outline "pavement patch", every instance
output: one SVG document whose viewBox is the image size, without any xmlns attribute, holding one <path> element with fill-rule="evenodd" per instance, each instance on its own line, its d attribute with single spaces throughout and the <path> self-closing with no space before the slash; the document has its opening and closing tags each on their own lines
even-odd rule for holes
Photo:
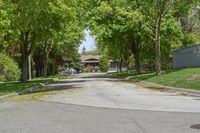
<svg viewBox="0 0 200 133">
<path fill-rule="evenodd" d="M 32 93 L 28 94 L 20 95 L 13 97 L 12 97 L 10 101 L 30 101 L 40 99 L 44 99 L 42 98 L 46 99 L 50 98 L 52 96 L 61 94 L 65 94 L 66 96 L 68 95 L 72 95 L 78 92 L 79 92 L 80 88 L 68 88 L 65 90 L 52 90 L 44 88 L 45 89 L 42 89 L 39 91 Z"/>
<path fill-rule="evenodd" d="M 28 94 L 16 96 L 11 98 L 10 101 L 14 102 L 17 101 L 30 101 L 35 99 L 35 97 L 41 97 L 47 95 L 53 95 L 57 93 L 54 91 L 50 91 L 52 92 L 40 92 Z"/>
</svg>

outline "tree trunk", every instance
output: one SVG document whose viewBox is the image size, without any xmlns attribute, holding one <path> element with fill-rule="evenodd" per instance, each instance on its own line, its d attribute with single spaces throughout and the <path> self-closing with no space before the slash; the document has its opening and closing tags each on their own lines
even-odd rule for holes
<svg viewBox="0 0 200 133">
<path fill-rule="evenodd" d="M 21 78 L 22 82 L 27 82 L 28 80 L 28 55 L 22 55 L 22 80 Z"/>
<path fill-rule="evenodd" d="M 155 52 L 156 58 L 155 59 L 157 60 L 155 60 L 156 74 L 159 75 L 161 74 L 161 64 L 160 60 L 161 56 L 160 45 L 160 19 L 157 20 L 155 35 L 155 39 L 156 47 L 155 51 L 156 53 Z"/>
<path fill-rule="evenodd" d="M 124 52 L 124 59 L 126 63 L 126 72 L 129 73 L 129 69 L 130 61 L 130 57 L 131 53 L 130 55 L 127 48 L 126 52 Z"/>
<path fill-rule="evenodd" d="M 122 73 L 123 61 L 122 55 L 121 54 L 119 65 L 119 72 Z"/>
<path fill-rule="evenodd" d="M 45 58 L 44 63 L 44 78 L 47 78 L 48 66 L 47 60 Z"/>
<path fill-rule="evenodd" d="M 39 71 L 38 67 L 34 68 L 36 69 L 36 77 L 39 77 Z"/>
<path fill-rule="evenodd" d="M 138 74 L 140 74 L 140 66 L 139 53 L 139 45 L 137 41 L 135 39 L 132 46 L 133 52 L 135 63 L 135 68 Z"/>
<path fill-rule="evenodd" d="M 29 36 L 29 32 L 21 32 L 21 35 L 20 40 L 21 38 L 20 42 L 21 40 L 20 45 L 21 58 L 22 64 L 22 76 L 21 81 L 23 82 L 27 82 L 28 80 L 28 58 L 30 53 L 28 45 L 29 45 L 29 38 L 28 40 Z"/>
<path fill-rule="evenodd" d="M 119 67 L 119 72 L 122 73 L 122 62 L 120 60 Z"/>
<path fill-rule="evenodd" d="M 29 75 L 29 80 L 32 80 L 32 73 L 31 60 L 32 56 L 30 55 L 29 55 L 28 59 L 28 63 L 29 71 L 28 69 Z"/>
<path fill-rule="evenodd" d="M 118 59 L 116 63 L 117 67 L 116 65 L 117 69 L 117 72 L 119 72 L 119 63 Z"/>
<path fill-rule="evenodd" d="M 42 77 L 42 68 L 40 66 L 38 69 L 38 77 Z"/>
<path fill-rule="evenodd" d="M 35 38 L 36 34 L 33 32 L 25 31 L 27 32 L 21 32 L 20 41 L 20 50 L 21 54 L 22 68 L 22 82 L 27 82 L 28 80 L 28 70 L 29 72 L 28 65 L 28 60 L 30 53 L 31 55 L 32 49 L 33 47 L 35 42 Z"/>
<path fill-rule="evenodd" d="M 130 65 L 129 67 L 130 63 L 130 60 L 128 58 L 127 63 L 127 73 L 129 73 Z"/>
<path fill-rule="evenodd" d="M 40 70 L 40 77 L 44 76 L 44 67 L 41 67 Z"/>
<path fill-rule="evenodd" d="M 55 75 L 55 71 L 56 67 L 55 68 L 55 63 L 53 61 L 52 68 L 52 75 Z"/>
<path fill-rule="evenodd" d="M 134 54 L 135 64 L 135 68 L 138 74 L 142 73 L 140 71 L 140 65 L 139 56 L 139 52 L 135 52 Z"/>
<path fill-rule="evenodd" d="M 48 43 L 48 41 L 45 41 L 44 44 L 44 71 L 43 69 L 44 74 L 43 72 L 45 78 L 47 78 L 48 74 L 48 64 L 49 54 L 51 49 L 51 45 L 52 44 Z"/>
</svg>

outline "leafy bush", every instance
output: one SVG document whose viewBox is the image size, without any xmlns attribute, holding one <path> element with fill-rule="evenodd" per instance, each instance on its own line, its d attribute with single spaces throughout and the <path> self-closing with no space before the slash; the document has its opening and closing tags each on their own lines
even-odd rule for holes
<svg viewBox="0 0 200 133">
<path fill-rule="evenodd" d="M 191 45 L 192 45 L 198 42 L 198 35 L 191 33 L 187 33 L 189 34 L 185 34 L 183 40 L 182 38 L 182 42 L 184 46 Z"/>
<path fill-rule="evenodd" d="M 11 58 L 4 54 L 0 53 L 0 80 L 1 82 L 8 81 L 12 81 L 19 80 L 21 73 L 17 63 Z"/>
<path fill-rule="evenodd" d="M 91 66 L 85 68 L 84 67 L 83 72 L 89 73 L 90 72 L 94 72 L 92 71 L 96 69 L 95 68 Z"/>
<path fill-rule="evenodd" d="M 95 72 L 99 71 L 100 69 L 100 67 L 98 66 L 95 67 Z"/>
<path fill-rule="evenodd" d="M 81 69 L 81 64 L 79 62 L 74 65 L 74 69 L 79 73 Z"/>
<path fill-rule="evenodd" d="M 107 57 L 105 56 L 101 57 L 99 60 L 100 66 L 100 70 L 103 72 L 107 72 L 109 68 L 109 64 L 108 63 L 109 61 Z"/>
</svg>

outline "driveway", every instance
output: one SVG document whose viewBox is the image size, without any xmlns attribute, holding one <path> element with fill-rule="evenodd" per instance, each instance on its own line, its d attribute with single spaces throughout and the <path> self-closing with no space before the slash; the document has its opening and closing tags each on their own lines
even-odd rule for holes
<svg viewBox="0 0 200 133">
<path fill-rule="evenodd" d="M 33 94 L 17 97 L 5 102 L 0 103 L 0 132 L 5 133 L 199 133 L 200 130 L 196 129 L 191 129 L 190 126 L 194 124 L 200 124 L 200 104 L 199 97 L 185 96 L 178 92 L 162 92 L 140 87 L 136 84 L 123 82 L 115 79 L 103 78 L 106 76 L 102 73 L 97 73 L 93 74 L 78 74 L 69 79 L 59 80 L 53 84 L 47 85 L 46 88 L 53 88 L 54 91 L 42 93 L 43 94 Z"/>
</svg>

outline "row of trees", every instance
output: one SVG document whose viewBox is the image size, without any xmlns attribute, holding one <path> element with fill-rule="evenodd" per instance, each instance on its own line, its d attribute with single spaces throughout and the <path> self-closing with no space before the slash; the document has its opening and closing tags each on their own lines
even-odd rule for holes
<svg viewBox="0 0 200 133">
<path fill-rule="evenodd" d="M 120 69 L 124 63 L 129 64 L 133 56 L 136 70 L 140 73 L 140 69 L 141 64 L 155 64 L 156 73 L 161 74 L 161 65 L 167 67 L 171 61 L 171 55 L 174 48 L 189 44 L 199 40 L 200 27 L 199 18 L 199 0 L 140 0 L 22 0 L 0 0 L 0 51 L 5 57 L 10 56 L 18 62 L 22 73 L 21 80 L 26 83 L 29 74 L 30 78 L 33 75 L 46 77 L 51 74 L 55 74 L 59 66 L 68 63 L 69 68 L 72 60 L 76 60 L 79 43 L 80 43 L 84 36 L 84 30 L 89 29 L 96 38 L 99 49 L 115 60 L 119 62 Z M 2 67 L 6 65 L 0 65 L 0 74 L 8 71 Z M 16 76 L 20 74 L 17 70 Z"/>
<path fill-rule="evenodd" d="M 81 40 L 85 36 L 83 32 L 85 28 L 85 7 L 87 7 L 87 3 L 84 2 L 84 0 L 71 0 L 73 1 L 60 0 L 0 0 L 0 52 L 8 55 L 13 58 L 18 62 L 22 71 L 22 75 L 21 80 L 25 83 L 28 79 L 28 75 L 34 75 L 29 72 L 35 71 L 36 76 L 42 76 L 46 77 L 50 74 L 55 74 L 58 66 L 64 64 L 67 60 L 69 61 L 77 57 L 77 51 L 79 44 Z M 35 68 L 29 68 L 31 63 Z"/>
<path fill-rule="evenodd" d="M 93 2 L 93 10 L 90 11 L 89 15 L 91 19 L 90 20 L 89 26 L 96 38 L 98 46 L 101 50 L 105 51 L 108 56 L 118 61 L 120 66 L 124 63 L 129 65 L 132 54 L 134 58 L 135 69 L 140 73 L 140 68 L 141 64 L 150 64 L 155 70 L 158 75 L 161 74 L 161 67 L 169 68 L 171 64 L 171 58 L 173 49 L 181 46 L 191 44 L 197 42 L 199 38 L 200 33 L 199 26 L 200 28 L 199 13 L 200 13 L 199 6 L 200 4 L 198 0 L 144 0 L 146 1 L 140 0 L 98 0 Z"/>
</svg>

